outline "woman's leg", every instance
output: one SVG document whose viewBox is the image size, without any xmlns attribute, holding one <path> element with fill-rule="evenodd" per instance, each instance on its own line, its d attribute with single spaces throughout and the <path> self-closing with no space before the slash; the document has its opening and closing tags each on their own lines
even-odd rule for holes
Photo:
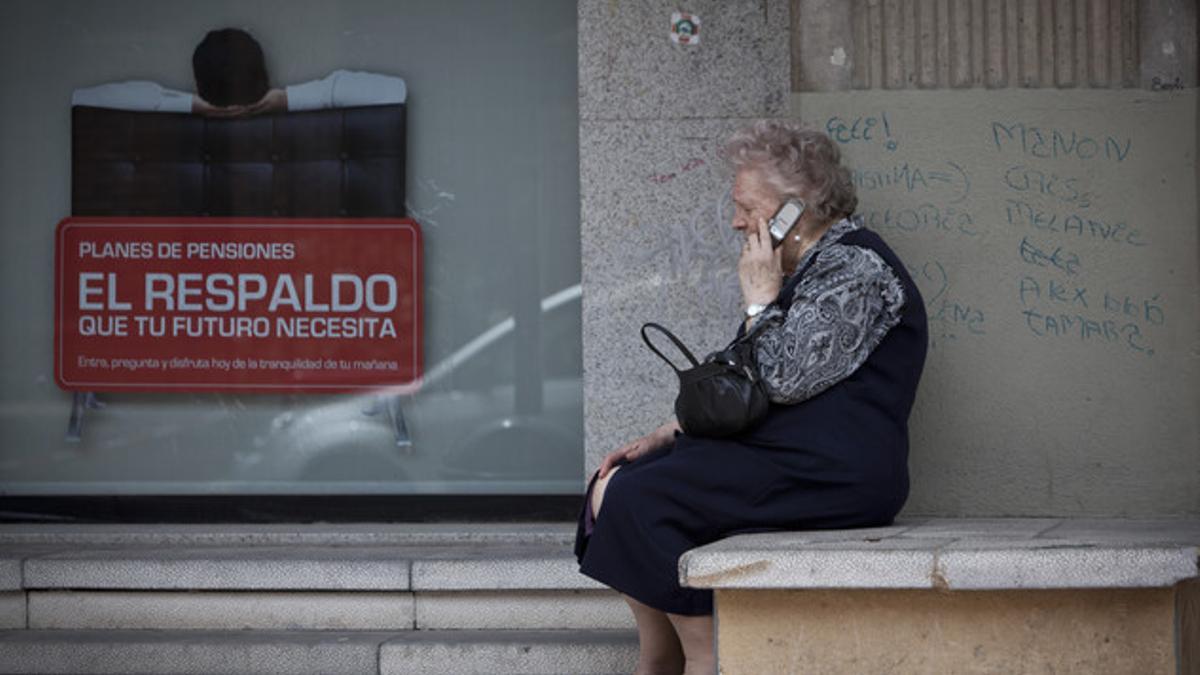
<svg viewBox="0 0 1200 675">
<path fill-rule="evenodd" d="M 713 675 L 716 671 L 714 647 L 714 625 L 712 615 L 691 616 L 674 614 L 666 614 L 679 637 L 686 659 L 685 675 Z"/>
<path fill-rule="evenodd" d="M 648 606 L 625 594 L 621 594 L 633 612 L 637 625 L 639 637 L 639 656 L 634 675 L 680 675 L 684 673 L 685 655 L 674 628 L 664 612 Z"/>
<path fill-rule="evenodd" d="M 639 639 L 639 658 L 634 675 L 679 675 L 683 672 L 684 660 L 684 652 L 674 628 L 664 612 L 648 606 L 625 594 L 621 594 L 633 613 L 637 624 Z M 598 479 L 593 487 L 592 501 L 590 506 L 594 518 L 598 518 L 605 490 L 608 483 L 617 472 L 619 466 L 613 468 L 605 478 Z"/>
</svg>

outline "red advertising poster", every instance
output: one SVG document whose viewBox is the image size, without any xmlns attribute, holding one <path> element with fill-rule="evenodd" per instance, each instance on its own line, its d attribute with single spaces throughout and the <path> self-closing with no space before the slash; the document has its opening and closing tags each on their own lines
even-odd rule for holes
<svg viewBox="0 0 1200 675">
<path fill-rule="evenodd" d="M 90 391 L 346 391 L 387 386 L 414 388 L 420 383 L 422 363 L 422 246 L 419 226 L 410 219 L 307 220 L 247 218 L 68 218 L 59 223 L 56 236 L 55 374 L 62 389 Z"/>
</svg>

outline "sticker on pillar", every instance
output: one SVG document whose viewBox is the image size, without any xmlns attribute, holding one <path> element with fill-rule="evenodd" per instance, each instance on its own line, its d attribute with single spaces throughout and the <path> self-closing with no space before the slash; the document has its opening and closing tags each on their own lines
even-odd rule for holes
<svg viewBox="0 0 1200 675">
<path fill-rule="evenodd" d="M 671 29 L 670 38 L 675 44 L 693 45 L 698 44 L 700 40 L 699 34 L 701 22 L 699 17 L 693 14 L 678 12 L 673 12 L 671 19 Z"/>
</svg>

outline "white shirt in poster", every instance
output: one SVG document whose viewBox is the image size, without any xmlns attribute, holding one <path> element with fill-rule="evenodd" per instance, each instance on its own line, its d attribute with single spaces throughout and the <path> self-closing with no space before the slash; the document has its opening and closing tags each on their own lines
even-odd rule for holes
<svg viewBox="0 0 1200 675">
<path fill-rule="evenodd" d="M 322 79 L 286 87 L 288 111 L 300 111 L 328 108 L 405 103 L 406 98 L 406 85 L 403 78 L 361 71 L 337 70 Z M 72 93 L 72 105 L 88 106 L 140 111 L 176 112 L 191 112 L 193 97 L 191 93 L 169 89 L 150 81 L 125 81 L 77 89 Z"/>
</svg>

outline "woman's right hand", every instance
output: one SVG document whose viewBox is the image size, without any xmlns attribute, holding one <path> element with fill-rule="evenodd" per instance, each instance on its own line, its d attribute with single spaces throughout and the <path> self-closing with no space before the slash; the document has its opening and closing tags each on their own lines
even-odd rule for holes
<svg viewBox="0 0 1200 675">
<path fill-rule="evenodd" d="M 604 457 L 598 470 L 599 478 L 605 478 L 611 469 L 621 463 L 634 460 L 648 453 L 665 446 L 673 440 L 675 431 L 681 429 L 676 421 L 672 420 L 646 435 L 636 439 L 618 449 L 611 452 Z"/>
<path fill-rule="evenodd" d="M 776 248 L 772 246 L 768 223 L 765 219 L 759 219 L 752 232 L 747 235 L 738 264 L 738 274 L 745 307 L 754 304 L 766 305 L 774 301 L 781 288 L 783 275 L 782 268 L 782 246 Z"/>
</svg>

